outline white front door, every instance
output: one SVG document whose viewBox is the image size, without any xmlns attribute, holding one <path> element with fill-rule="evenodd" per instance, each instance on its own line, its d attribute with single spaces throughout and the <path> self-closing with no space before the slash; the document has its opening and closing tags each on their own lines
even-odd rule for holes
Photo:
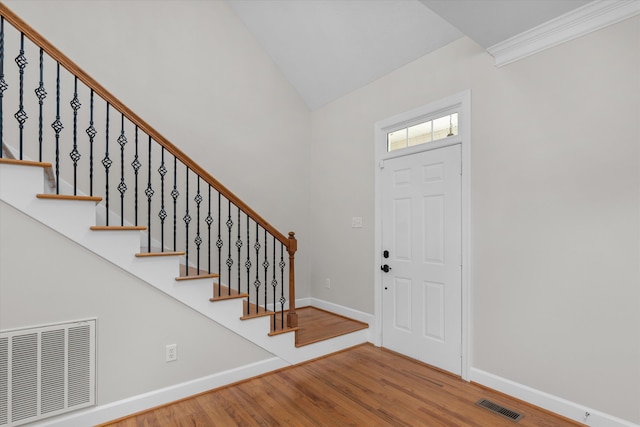
<svg viewBox="0 0 640 427">
<path fill-rule="evenodd" d="M 461 375 L 461 326 L 462 322 L 461 251 L 461 148 L 458 144 L 437 149 L 385 160 L 381 174 L 383 267 L 388 266 L 388 272 L 382 271 L 382 346 L 458 375 Z"/>
</svg>

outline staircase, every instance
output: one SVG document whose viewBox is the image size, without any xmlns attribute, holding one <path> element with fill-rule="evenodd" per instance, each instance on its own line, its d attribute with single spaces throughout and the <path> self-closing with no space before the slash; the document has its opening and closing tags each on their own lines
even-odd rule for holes
<svg viewBox="0 0 640 427">
<path fill-rule="evenodd" d="M 296 347 L 297 320 L 295 290 L 295 255 L 297 244 L 294 233 L 281 233 L 184 153 L 133 112 L 0 2 L 0 136 L 3 148 L 0 152 L 0 199 L 170 296 L 258 345 L 290 364 L 298 363 L 368 341 L 364 330 Z M 39 68 L 39 73 L 25 73 L 28 64 Z"/>
<path fill-rule="evenodd" d="M 295 328 L 285 332 L 271 333 L 271 316 L 245 316 L 245 300 L 242 294 L 237 297 L 210 297 L 218 287 L 217 280 L 208 275 L 191 277 L 187 280 L 180 276 L 180 264 L 182 253 L 167 252 L 151 255 L 140 252 L 140 235 L 144 227 L 118 226 L 96 226 L 96 205 L 101 198 L 82 196 L 59 196 L 44 194 L 45 182 L 45 168 L 52 166 L 47 163 L 6 159 L 0 159 L 0 199 L 79 244 L 195 310 L 269 351 L 287 363 L 294 364 L 334 352 L 367 341 L 367 333 L 364 329 L 359 331 L 300 347 L 296 347 Z"/>
</svg>

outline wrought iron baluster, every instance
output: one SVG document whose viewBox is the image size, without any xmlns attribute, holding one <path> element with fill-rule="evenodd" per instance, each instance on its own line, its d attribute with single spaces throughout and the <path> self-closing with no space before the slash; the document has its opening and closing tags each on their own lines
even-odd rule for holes
<svg viewBox="0 0 640 427">
<path fill-rule="evenodd" d="M 264 260 L 262 264 L 264 268 L 264 305 L 266 310 L 268 306 L 268 291 L 267 287 L 268 279 L 268 268 L 269 266 L 267 244 L 267 231 L 265 228 L 264 233 Z"/>
<path fill-rule="evenodd" d="M 211 250 L 211 226 L 213 222 L 213 219 L 211 215 L 211 185 L 208 185 L 208 213 L 205 221 L 207 225 L 208 229 L 208 235 L 207 242 L 208 246 L 207 250 L 208 270 L 207 268 L 208 274 L 211 274 L 211 255 L 212 257 Z"/>
<path fill-rule="evenodd" d="M 173 250 L 175 253 L 177 246 L 177 200 L 179 196 L 179 192 L 177 189 L 177 159 L 174 155 L 173 170 L 173 188 L 171 194 L 173 201 Z"/>
<path fill-rule="evenodd" d="M 200 188 L 200 177 L 201 176 L 197 175 L 197 193 L 194 199 L 196 203 L 197 208 L 196 221 L 196 238 L 193 240 L 196 245 L 196 261 L 197 275 L 200 275 L 200 247 L 202 243 L 202 240 L 200 232 L 200 213 L 201 203 L 203 199 L 201 195 Z"/>
<path fill-rule="evenodd" d="M 74 179 L 73 186 L 74 194 L 77 195 L 77 164 L 81 157 L 77 147 L 77 113 L 81 105 L 78 98 L 77 87 L 78 78 L 75 76 L 74 83 L 74 96 L 70 103 L 70 105 L 73 110 L 73 148 L 70 154 L 70 157 L 73 162 L 74 172 L 73 171 Z"/>
<path fill-rule="evenodd" d="M 271 283 L 272 287 L 273 307 L 274 314 L 273 315 L 273 326 L 275 331 L 277 329 L 277 325 L 276 321 L 277 319 L 276 315 L 278 311 L 276 304 L 276 295 L 278 283 L 276 277 L 276 241 L 275 236 L 272 236 L 273 247 L 272 248 L 272 279 Z"/>
<path fill-rule="evenodd" d="M 185 223 L 185 252 L 186 262 L 185 267 L 186 265 L 187 276 L 189 275 L 188 270 L 189 272 L 189 224 L 191 221 L 191 217 L 189 213 L 189 167 L 185 165 L 186 169 L 185 175 L 186 185 L 185 204 L 186 212 L 183 220 Z"/>
<path fill-rule="evenodd" d="M 93 116 L 94 112 L 94 92 L 91 88 L 90 95 L 90 122 L 89 126 L 86 130 L 86 132 L 89 137 L 89 151 L 90 155 L 89 162 L 89 190 L 90 196 L 93 196 L 93 183 L 94 143 L 94 139 L 97 133 L 94 124 Z"/>
<path fill-rule="evenodd" d="M 250 287 L 251 279 L 251 272 L 250 272 L 252 264 L 250 257 L 250 219 L 248 215 L 246 216 L 247 222 L 246 220 L 247 238 L 247 251 L 246 255 L 245 266 L 247 274 L 247 290 L 246 292 L 248 296 L 247 299 L 247 307 L 248 313 L 246 314 L 251 314 L 251 285 Z"/>
<path fill-rule="evenodd" d="M 261 284 L 259 277 L 259 262 L 260 264 L 259 257 L 260 246 L 259 239 L 259 226 L 256 221 L 256 229 L 255 234 L 256 240 L 254 244 L 254 248 L 256 252 L 256 273 L 255 277 L 254 286 L 256 289 L 256 313 L 259 313 L 259 292 Z"/>
<path fill-rule="evenodd" d="M 228 293 L 230 296 L 231 280 L 231 273 L 232 267 L 234 262 L 231 256 L 231 246 L 232 230 L 233 222 L 231 216 L 231 203 L 232 202 L 228 201 L 228 209 L 227 207 L 228 218 L 226 223 L 228 230 L 228 250 L 227 259 L 226 263 L 228 268 L 228 279 L 227 283 L 228 287 Z"/>
<path fill-rule="evenodd" d="M 253 249 L 255 249 L 256 253 L 256 277 L 254 281 L 253 280 L 253 285 L 256 289 L 256 313 L 260 313 L 260 287 L 262 284 L 260 281 L 260 236 L 258 233 L 258 224 L 256 221 L 256 241 L 253 245 Z"/>
<path fill-rule="evenodd" d="M 218 289 L 218 296 L 221 296 L 221 283 L 222 266 L 221 268 L 222 262 L 222 248 L 224 243 L 221 237 L 221 195 L 218 191 L 218 205 L 217 224 L 218 224 L 216 245 L 218 249 L 218 272 L 219 276 L 218 281 L 219 284 Z"/>
<path fill-rule="evenodd" d="M 51 125 L 55 132 L 55 167 L 56 189 L 56 194 L 59 194 L 59 177 L 60 173 L 59 148 L 59 141 L 60 133 L 63 128 L 63 126 L 60 120 L 60 65 L 61 64 L 57 63 L 56 74 L 56 119 Z"/>
<path fill-rule="evenodd" d="M 120 197 L 121 201 L 120 208 L 121 226 L 125 225 L 124 224 L 124 196 L 127 189 L 124 176 L 124 148 L 128 141 L 125 135 L 124 126 L 124 114 L 121 115 L 121 131 L 117 141 L 120 146 L 121 162 L 121 173 L 120 182 L 117 188 L 120 193 Z"/>
<path fill-rule="evenodd" d="M 167 214 L 165 208 L 165 177 L 167 170 L 165 164 L 165 149 L 166 148 L 162 147 L 161 152 L 161 164 L 158 170 L 160 176 L 161 186 L 161 195 L 160 193 L 161 201 L 161 207 L 158 216 L 160 220 L 161 224 L 161 252 L 164 252 L 164 239 L 165 221 Z"/>
<path fill-rule="evenodd" d="M 281 288 L 280 286 L 281 292 L 280 298 L 281 312 L 282 313 L 281 320 L 281 329 L 284 329 L 284 320 L 285 316 L 284 311 L 284 305 L 286 301 L 284 294 L 284 269 L 286 265 L 284 259 L 283 255 L 284 251 L 284 244 L 281 243 L 281 253 L 279 265 L 280 269 L 281 277 Z"/>
<path fill-rule="evenodd" d="M 131 164 L 134 171 L 135 180 L 134 185 L 134 222 L 135 226 L 138 226 L 138 205 L 139 185 L 138 176 L 139 170 L 142 166 L 139 160 L 139 129 L 136 124 L 135 131 L 135 152 L 134 159 Z"/>
<path fill-rule="evenodd" d="M 19 69 L 19 109 L 14 116 L 18 122 L 19 126 L 19 157 L 21 161 L 23 158 L 23 134 L 24 124 L 28 118 L 28 117 L 24 109 L 24 69 L 28 63 L 24 54 L 24 33 L 21 33 L 20 42 L 20 48 L 19 55 L 14 59 Z"/>
<path fill-rule="evenodd" d="M 39 117 L 38 132 L 39 154 L 38 160 L 42 162 L 43 136 L 43 102 L 46 97 L 47 93 L 44 87 L 43 78 L 43 50 L 44 49 L 40 48 L 39 53 L 39 85 L 35 92 L 37 98 L 39 102 Z M 1 113 L 1 105 L 0 107 L 0 115 Z"/>
<path fill-rule="evenodd" d="M 106 218 L 106 225 L 109 226 L 109 170 L 113 162 L 112 161 L 109 156 L 109 115 L 110 105 L 107 101 L 106 108 L 106 116 L 105 139 L 105 156 L 102 161 L 103 166 L 105 169 L 105 196 Z"/>
<path fill-rule="evenodd" d="M 2 141 L 4 141 L 3 136 L 3 98 L 4 92 L 8 89 L 8 85 L 5 80 L 4 75 L 4 17 L 0 17 L 0 159 L 3 155 Z"/>
<path fill-rule="evenodd" d="M 240 262 L 241 258 L 241 250 L 243 243 L 241 237 L 241 212 L 239 208 L 237 209 L 238 231 L 237 235 L 236 246 L 238 251 L 238 255 L 237 260 L 238 260 L 237 271 L 237 288 L 239 294 L 241 291 L 241 266 Z M 231 287 L 231 284 L 228 286 Z"/>
<path fill-rule="evenodd" d="M 147 197 L 147 244 L 148 252 L 151 252 L 151 235 L 152 231 L 151 222 L 151 205 L 152 197 L 155 193 L 152 187 L 151 179 L 152 159 L 152 140 L 151 136 L 148 136 L 148 163 L 147 172 L 148 176 L 147 182 L 147 186 L 145 190 L 145 194 Z"/>
</svg>

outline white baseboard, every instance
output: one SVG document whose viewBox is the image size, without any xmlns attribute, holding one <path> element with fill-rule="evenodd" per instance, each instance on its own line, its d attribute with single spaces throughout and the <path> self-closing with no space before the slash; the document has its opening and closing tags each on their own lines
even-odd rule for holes
<svg viewBox="0 0 640 427">
<path fill-rule="evenodd" d="M 111 403 L 94 407 L 44 421 L 37 425 L 49 427 L 83 427 L 103 423 L 165 404 L 226 385 L 263 374 L 289 365 L 280 358 L 273 358 L 269 359 L 219 373 L 193 380 Z"/>
<path fill-rule="evenodd" d="M 323 300 L 311 297 L 312 298 L 308 298 L 309 302 L 308 305 L 344 316 L 367 324 L 370 326 L 367 330 L 367 341 L 373 343 L 375 335 L 375 316 L 371 314 L 363 312 L 347 307 Z"/>
<path fill-rule="evenodd" d="M 639 425 L 590 408 L 524 385 L 515 382 L 475 368 L 471 368 L 470 380 L 477 383 L 529 403 L 589 426 L 600 427 L 640 427 Z"/>
</svg>

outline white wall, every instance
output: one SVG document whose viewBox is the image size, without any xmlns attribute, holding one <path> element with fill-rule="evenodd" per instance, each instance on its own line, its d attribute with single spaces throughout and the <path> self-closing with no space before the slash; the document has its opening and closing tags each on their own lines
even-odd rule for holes
<svg viewBox="0 0 640 427">
<path fill-rule="evenodd" d="M 311 179 L 312 269 L 312 296 L 373 313 L 373 279 L 379 267 L 371 264 L 374 256 L 373 236 L 374 164 L 373 127 L 375 122 L 470 88 L 472 96 L 472 311 L 472 367 L 635 423 L 640 422 L 640 138 L 640 18 L 636 17 L 499 69 L 494 67 L 492 58 L 471 40 L 461 39 L 394 72 L 312 113 Z M 364 229 L 350 229 L 350 216 L 364 216 Z M 324 287 L 325 277 L 333 278 L 331 290 Z"/>
<path fill-rule="evenodd" d="M 274 357 L 268 352 L 181 304 L 159 291 L 6 204 L 0 203 L 0 330 L 6 330 L 97 317 L 97 404 L 103 405 L 137 395 L 228 370 Z M 165 348 L 166 344 L 178 344 L 178 361 L 165 363 Z"/>
<path fill-rule="evenodd" d="M 299 251 L 296 258 L 297 296 L 308 297 L 308 203 L 307 142 L 310 138 L 310 114 L 302 100 L 225 1 L 159 1 L 151 3 L 144 0 L 113 1 L 105 0 L 80 1 L 70 0 L 8 0 L 5 4 L 146 121 L 202 166 L 283 233 L 295 231 L 299 239 Z M 33 57 L 28 67 L 37 67 L 37 59 Z"/>
</svg>

